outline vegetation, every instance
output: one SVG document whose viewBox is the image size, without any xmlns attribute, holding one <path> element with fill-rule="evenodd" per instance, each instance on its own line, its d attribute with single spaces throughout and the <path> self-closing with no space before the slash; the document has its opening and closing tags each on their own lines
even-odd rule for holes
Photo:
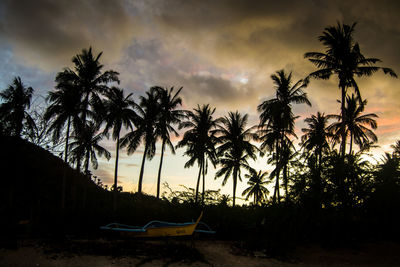
<svg viewBox="0 0 400 267">
<path fill-rule="evenodd" d="M 400 140 L 392 145 L 393 153 L 387 153 L 376 165 L 364 158 L 370 147 L 376 144 L 377 114 L 363 114 L 368 101 L 363 99 L 354 77 L 368 76 L 379 70 L 396 77 L 390 68 L 374 66 L 381 60 L 363 57 L 357 42 L 353 40 L 354 25 L 338 25 L 334 27 L 327 27 L 319 39 L 327 50 L 323 53 L 317 52 L 305 53 L 306 57 L 320 69 L 293 83 L 292 73 L 280 70 L 271 75 L 276 93 L 274 98 L 262 101 L 258 106 L 259 124 L 248 126 L 248 115 L 230 111 L 227 116 L 215 118 L 216 109 L 207 104 L 199 105 L 191 111 L 178 109 L 182 105 L 181 90 L 168 89 L 157 86 L 151 87 L 135 104 L 131 93 L 125 96 L 123 90 L 112 85 L 119 82 L 118 73 L 112 70 L 104 71 L 100 61 L 101 53 L 94 57 L 90 48 L 73 57 L 74 69 L 67 68 L 55 75 L 56 88 L 47 95 L 48 106 L 42 117 L 34 110 L 30 109 L 33 89 L 24 85 L 18 76 L 0 95 L 0 142 L 6 152 L 0 155 L 0 160 L 6 168 L 1 189 L 1 216 L 6 219 L 4 229 L 16 227 L 18 221 L 29 219 L 36 233 L 56 234 L 60 225 L 64 231 L 93 231 L 101 224 L 114 220 L 140 225 L 158 215 L 160 219 L 186 220 L 188 215 L 195 219 L 200 209 L 206 210 L 206 219 L 217 231 L 220 238 L 244 238 L 252 246 L 263 246 L 273 254 L 283 251 L 299 241 L 343 242 L 367 237 L 400 237 L 398 225 L 400 202 Z M 341 113 L 325 115 L 319 112 L 306 118 L 300 144 L 296 145 L 294 104 L 311 104 L 305 91 L 310 78 L 328 79 L 333 75 L 337 75 L 341 92 Z M 160 194 L 163 157 L 167 146 L 174 154 L 176 149 L 185 148 L 184 155 L 188 157 L 185 168 L 192 167 L 196 162 L 199 169 L 195 190 L 182 185 L 183 190 L 173 191 L 165 181 L 166 192 Z M 118 163 L 120 147 L 126 147 L 129 155 L 136 152 L 141 145 L 143 152 L 137 194 L 123 192 L 118 185 Z M 111 193 L 90 171 L 90 162 L 95 170 L 98 165 L 97 156 L 110 159 L 111 155 L 99 142 L 111 132 L 116 145 L 115 174 Z M 157 198 L 143 194 L 142 186 L 146 160 L 155 157 L 157 141 L 161 141 L 161 154 L 157 180 Z M 223 177 L 222 186 L 231 178 L 234 184 L 232 197 L 213 190 L 206 190 L 206 178 L 209 162 L 217 170 L 215 178 Z M 254 170 L 250 162 L 267 153 L 267 163 L 273 163 L 275 168 L 267 178 L 267 172 Z M 236 205 L 237 182 L 246 177 L 249 186 L 241 193 L 248 200 L 253 197 L 253 204 Z M 50 148 L 41 141 L 43 137 L 51 139 L 55 145 L 63 145 L 63 160 L 45 151 Z M 185 133 L 175 146 L 170 135 L 179 136 L 177 127 Z M 272 180 L 275 185 L 273 195 L 269 197 L 268 185 Z M 201 177 L 202 181 L 201 202 L 199 198 Z M 346 143 L 349 138 L 349 150 L 346 154 Z M 123 129 L 128 131 L 122 138 L 121 133 Z M 350 87 L 356 94 L 348 94 Z"/>
</svg>

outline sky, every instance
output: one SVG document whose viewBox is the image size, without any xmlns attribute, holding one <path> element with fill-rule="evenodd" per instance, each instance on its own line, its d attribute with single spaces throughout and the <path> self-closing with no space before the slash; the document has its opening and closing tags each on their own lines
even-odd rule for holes
<svg viewBox="0 0 400 267">
<path fill-rule="evenodd" d="M 209 104 L 216 108 L 216 117 L 226 115 L 230 110 L 249 114 L 249 127 L 258 123 L 257 104 L 275 95 L 270 75 L 281 69 L 293 73 L 294 82 L 301 79 L 317 69 L 302 56 L 309 51 L 325 51 L 318 39 L 325 27 L 335 25 L 339 22 L 350 24 L 357 22 L 354 38 L 360 44 L 361 52 L 366 56 L 382 59 L 380 66 L 389 67 L 400 75 L 400 2 L 383 0 L 318 1 L 314 0 L 295 1 L 181 0 L 160 0 L 140 1 L 118 0 L 35 0 L 1 0 L 0 5 L 0 89 L 5 89 L 15 76 L 20 76 L 25 84 L 34 87 L 36 98 L 41 99 L 54 87 L 55 75 L 66 67 L 72 67 L 71 58 L 83 49 L 91 46 L 96 53 L 103 52 L 101 59 L 105 71 L 111 69 L 119 72 L 120 86 L 126 93 L 133 92 L 136 99 L 152 86 L 182 88 L 183 108 L 190 110 L 200 104 Z M 375 159 L 379 160 L 383 152 L 390 151 L 390 145 L 400 138 L 400 81 L 378 72 L 371 77 L 357 79 L 363 98 L 369 100 L 365 112 L 379 115 L 377 134 L 379 148 L 373 150 Z M 306 90 L 313 107 L 297 104 L 293 110 L 299 117 L 296 122 L 297 133 L 300 138 L 304 118 L 319 111 L 328 114 L 338 113 L 340 93 L 337 79 L 333 77 L 327 81 L 312 80 Z M 174 189 L 183 184 L 189 187 L 196 187 L 197 168 L 183 169 L 186 159 L 181 148 L 174 156 L 167 150 L 163 171 L 163 182 L 167 181 Z M 132 155 L 121 152 L 119 179 L 125 191 L 136 191 L 143 147 Z M 158 153 L 152 161 L 145 163 L 144 192 L 154 195 L 159 159 Z M 111 184 L 113 177 L 114 157 L 108 162 L 101 158 L 99 169 L 92 171 L 106 184 Z M 222 180 L 214 180 L 214 170 L 210 168 L 207 178 L 207 188 L 220 189 Z M 265 158 L 261 158 L 253 164 L 256 169 L 269 170 Z M 115 142 L 106 139 L 103 144 L 115 156 Z M 231 194 L 233 184 L 229 183 L 221 189 L 224 194 Z M 244 180 L 239 186 L 237 196 L 247 187 Z"/>
</svg>

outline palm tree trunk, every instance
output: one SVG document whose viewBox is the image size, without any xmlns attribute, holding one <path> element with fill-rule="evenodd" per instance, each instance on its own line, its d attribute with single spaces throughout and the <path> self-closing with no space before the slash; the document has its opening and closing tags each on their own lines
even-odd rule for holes
<svg viewBox="0 0 400 267">
<path fill-rule="evenodd" d="M 162 168 L 164 152 L 165 148 L 165 140 L 163 140 L 162 145 L 161 151 L 161 155 L 159 167 L 157 183 L 157 199 L 159 199 L 160 191 L 161 172 Z"/>
<path fill-rule="evenodd" d="M 287 168 L 287 164 L 286 162 L 283 168 L 283 177 L 285 189 L 285 197 L 287 203 L 289 199 L 288 194 L 288 181 Z"/>
<path fill-rule="evenodd" d="M 350 140 L 349 153 L 350 155 L 352 152 L 352 147 L 353 139 L 353 135 L 351 132 L 350 136 Z"/>
<path fill-rule="evenodd" d="M 145 149 L 143 155 L 141 167 L 139 178 L 138 185 L 138 193 L 141 194 L 142 192 L 142 187 L 143 175 L 144 171 L 145 159 L 148 147 L 146 146 L 148 145 L 145 145 Z"/>
<path fill-rule="evenodd" d="M 236 192 L 237 180 L 237 172 L 236 167 L 233 174 L 233 207 L 235 207 Z"/>
<path fill-rule="evenodd" d="M 202 169 L 203 164 L 201 161 L 200 165 L 198 177 L 196 186 L 195 199 L 195 203 L 197 203 L 198 199 L 198 195 L 200 182 Z"/>
<path fill-rule="evenodd" d="M 118 185 L 118 178 L 117 180 L 118 174 L 118 169 L 119 151 L 119 142 L 120 144 L 119 132 L 117 137 L 116 152 L 116 157 L 115 166 L 114 183 L 114 193 L 113 206 L 113 210 L 116 211 L 117 205 L 117 199 L 118 189 L 117 191 Z"/>
<path fill-rule="evenodd" d="M 346 135 L 345 126 L 346 116 L 345 109 L 346 91 L 346 87 L 344 86 L 342 86 L 341 91 L 341 109 L 342 129 L 341 136 L 342 140 L 341 147 L 341 153 L 342 157 L 344 157 L 346 148 Z"/>
<path fill-rule="evenodd" d="M 90 152 L 89 149 L 86 153 L 86 157 L 85 168 L 85 176 L 88 172 L 89 166 L 90 155 Z"/>
<path fill-rule="evenodd" d="M 70 122 L 70 117 L 68 118 L 67 127 L 66 139 L 65 143 L 64 160 L 67 164 L 68 158 L 68 146 L 69 138 L 70 126 L 71 120 Z"/>
<path fill-rule="evenodd" d="M 65 204 L 66 186 L 66 167 L 63 172 L 62 184 L 61 201 L 61 209 L 63 209 L 65 208 Z M 68 144 L 69 140 L 70 124 L 70 116 L 68 119 L 67 125 L 67 129 L 65 145 L 65 149 L 64 154 L 65 152 L 64 159 L 65 163 L 67 163 L 68 159 Z"/>
<path fill-rule="evenodd" d="M 202 174 L 203 178 L 202 183 L 203 181 L 202 186 L 202 204 L 204 205 L 205 189 L 205 170 L 206 162 L 204 157 L 203 159 Z"/>
<path fill-rule="evenodd" d="M 279 167 L 279 156 L 280 158 L 279 151 L 279 147 L 277 143 L 276 150 L 276 170 L 275 168 L 276 174 L 276 181 L 274 191 L 273 202 L 275 205 L 276 201 L 277 199 L 279 204 L 280 202 L 279 185 L 279 175 L 280 171 Z"/>
</svg>

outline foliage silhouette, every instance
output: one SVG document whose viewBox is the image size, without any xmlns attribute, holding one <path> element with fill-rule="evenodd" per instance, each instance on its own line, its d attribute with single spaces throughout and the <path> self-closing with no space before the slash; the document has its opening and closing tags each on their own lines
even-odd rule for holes
<svg viewBox="0 0 400 267">
<path fill-rule="evenodd" d="M 309 52 L 304 54 L 304 57 L 314 64 L 319 70 L 309 74 L 307 78 L 325 79 L 329 79 L 332 75 L 336 75 L 339 82 L 338 86 L 341 91 L 341 108 L 342 122 L 346 121 L 345 106 L 345 101 L 347 94 L 347 89 L 351 87 L 355 90 L 357 96 L 360 101 L 362 100 L 360 91 L 355 80 L 355 76 L 359 77 L 364 76 L 370 76 L 380 70 L 393 77 L 397 77 L 396 73 L 391 69 L 386 67 L 381 67 L 374 65 L 382 60 L 375 58 L 366 58 L 361 52 L 359 44 L 354 40 L 353 35 L 355 30 L 356 22 L 351 25 L 341 24 L 338 21 L 337 26 L 330 26 L 326 27 L 318 39 L 325 47 L 325 52 Z M 342 138 L 341 151 L 343 157 L 346 151 L 345 132 L 341 132 Z"/>
<path fill-rule="evenodd" d="M 217 162 L 217 158 L 215 146 L 217 141 L 214 130 L 217 126 L 217 121 L 212 118 L 216 108 L 213 109 L 208 105 L 197 106 L 197 108 L 192 111 L 186 111 L 186 120 L 181 123 L 181 128 L 189 128 L 184 134 L 183 138 L 177 143 L 177 148 L 186 147 L 185 155 L 189 157 L 189 159 L 185 164 L 185 168 L 193 166 L 196 160 L 199 167 L 199 172 L 196 187 L 196 193 L 195 202 L 198 203 L 198 196 L 201 174 L 203 174 L 203 191 L 202 198 L 204 201 L 205 183 L 205 176 L 207 161 L 208 158 L 215 168 Z"/>
<path fill-rule="evenodd" d="M 30 107 L 33 93 L 34 90 L 30 87 L 25 87 L 20 77 L 15 77 L 12 84 L 9 85 L 8 88 L 0 92 L 0 96 L 3 102 L 0 106 L 0 120 L 2 124 L 3 130 L 9 135 L 20 137 L 23 129 L 24 125 L 29 128 L 35 127 L 33 120 L 27 111 Z"/>
<path fill-rule="evenodd" d="M 217 149 L 217 154 L 221 168 L 217 172 L 215 178 L 224 177 L 222 185 L 225 185 L 232 174 L 233 186 L 233 206 L 235 206 L 237 180 L 241 181 L 241 169 L 244 168 L 248 170 L 251 168 L 248 163 L 248 159 L 256 160 L 256 153 L 259 149 L 249 142 L 253 139 L 255 139 L 255 134 L 251 133 L 252 128 L 246 129 L 248 117 L 248 114 L 242 115 L 237 111 L 234 113 L 229 111 L 228 116 L 219 119 L 219 124 L 215 132 L 218 137 L 218 143 L 220 144 Z"/>
</svg>

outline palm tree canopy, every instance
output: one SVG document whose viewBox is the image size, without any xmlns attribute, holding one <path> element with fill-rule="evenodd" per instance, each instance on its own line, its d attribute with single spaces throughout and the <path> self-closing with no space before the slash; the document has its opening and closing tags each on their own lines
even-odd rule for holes
<svg viewBox="0 0 400 267">
<path fill-rule="evenodd" d="M 317 115 L 312 115 L 304 120 L 308 125 L 308 128 L 303 128 L 302 131 L 305 134 L 301 137 L 302 145 L 307 151 L 311 151 L 315 149 L 319 151 L 326 150 L 324 149 L 329 149 L 329 145 L 328 141 L 331 137 L 331 135 L 327 129 L 329 117 L 324 115 L 323 113 L 317 112 Z"/>
<path fill-rule="evenodd" d="M 78 89 L 72 82 L 68 81 L 59 80 L 60 72 L 56 78 L 57 85 L 56 86 L 56 90 L 49 92 L 46 99 L 50 104 L 47 108 L 43 119 L 48 120 L 51 118 L 56 118 L 48 130 L 53 132 L 53 140 L 55 141 L 59 140 L 61 134 L 64 126 L 70 117 L 71 117 L 74 128 L 78 129 L 82 123 L 80 120 L 79 115 L 81 113 L 83 106 L 82 108 L 81 100 L 82 96 Z"/>
<path fill-rule="evenodd" d="M 260 204 L 266 200 L 266 196 L 270 193 L 266 186 L 271 182 L 265 180 L 267 176 L 268 172 L 262 172 L 261 170 L 258 172 L 255 170 L 251 168 L 248 174 L 245 174 L 245 178 L 249 179 L 247 183 L 250 186 L 242 192 L 242 196 L 246 196 L 246 200 L 247 200 L 252 196 L 254 196 L 256 204 Z"/>
<path fill-rule="evenodd" d="M 77 160 L 81 160 L 80 156 L 84 155 L 84 166 L 88 166 L 90 160 L 94 169 L 97 169 L 98 165 L 96 153 L 100 156 L 104 156 L 108 161 L 111 157 L 111 153 L 99 144 L 104 136 L 104 132 L 98 133 L 100 125 L 90 121 L 78 135 L 74 136 L 75 141 L 70 143 L 71 158 L 72 162 L 76 162 Z"/>
<path fill-rule="evenodd" d="M 104 94 L 108 88 L 108 83 L 113 82 L 119 83 L 118 75 L 119 73 L 112 70 L 102 72 L 103 66 L 99 62 L 102 52 L 95 56 L 93 55 L 91 46 L 89 49 L 83 49 L 81 53 L 73 57 L 72 61 L 74 64 L 74 69 L 67 68 L 62 72 L 57 75 L 57 79 L 61 82 L 61 81 L 73 83 L 80 91 L 82 95 L 84 108 L 82 114 L 84 118 L 86 118 L 86 114 L 85 110 L 88 109 L 88 105 L 91 104 L 93 108 L 102 103 L 99 94 Z"/>
<path fill-rule="evenodd" d="M 371 129 L 377 129 L 377 123 L 375 119 L 379 117 L 373 113 L 366 114 L 362 114 L 368 101 L 366 100 L 360 102 L 359 99 L 353 95 L 346 97 L 346 103 L 344 112 L 346 113 L 345 120 L 344 122 L 338 121 L 343 117 L 339 115 L 329 115 L 329 118 L 333 118 L 339 120 L 328 127 L 328 129 L 333 135 L 335 144 L 341 136 L 338 134 L 344 131 L 347 136 L 351 136 L 354 138 L 354 142 L 361 148 L 365 145 L 373 142 L 377 142 L 377 137 Z"/>
<path fill-rule="evenodd" d="M 212 118 L 216 108 L 213 109 L 208 105 L 197 106 L 193 111 L 187 111 L 186 116 L 187 120 L 181 123 L 180 128 L 188 128 L 181 141 L 179 141 L 176 147 L 178 148 L 187 146 L 185 155 L 189 156 L 189 160 L 185 164 L 185 168 L 193 166 L 196 161 L 200 165 L 202 164 L 204 156 L 210 159 L 212 164 L 215 166 L 217 159 L 215 148 L 216 140 L 215 134 L 213 130 L 217 127 L 217 121 Z"/>
<path fill-rule="evenodd" d="M 400 140 L 397 140 L 395 144 L 393 145 L 391 145 L 391 147 L 393 150 L 393 155 L 396 155 L 400 157 Z"/>
<path fill-rule="evenodd" d="M 107 133 L 112 127 L 112 137 L 115 141 L 119 137 L 122 127 L 129 129 L 133 129 L 133 123 L 137 120 L 137 115 L 134 109 L 138 105 L 133 101 L 132 96 L 133 94 L 131 93 L 124 97 L 124 90 L 116 87 L 112 87 L 109 91 L 108 89 L 105 94 L 106 98 L 103 103 L 103 106 L 105 110 L 105 117 L 103 118 L 106 123 L 104 133 Z"/>
<path fill-rule="evenodd" d="M 160 87 L 155 87 L 158 96 L 157 96 L 159 103 L 159 116 L 156 128 L 157 134 L 161 139 L 171 150 L 174 155 L 175 151 L 174 147 L 170 139 L 170 133 L 173 133 L 176 137 L 180 135 L 172 125 L 179 125 L 185 116 L 185 114 L 182 110 L 178 110 L 177 107 L 182 104 L 182 100 L 179 94 L 182 89 L 182 87 L 175 92 L 173 86 L 168 90 L 164 88 Z"/>
<path fill-rule="evenodd" d="M 146 150 L 146 157 L 150 159 L 154 157 L 156 149 L 156 138 L 157 140 L 156 124 L 159 117 L 159 106 L 157 94 L 156 90 L 153 86 L 149 91 L 146 92 L 146 96 L 140 96 L 140 105 L 136 105 L 137 115 L 135 119 L 135 130 L 126 134 L 121 141 L 121 146 L 125 147 L 126 145 L 128 154 L 131 154 L 136 151 L 142 140 L 143 140 Z"/>
<path fill-rule="evenodd" d="M 7 89 L 3 90 L 0 94 L 1 99 L 4 101 L 0 106 L 0 120 L 5 124 L 7 132 L 9 132 L 11 135 L 20 136 L 23 127 L 23 123 L 26 122 L 29 127 L 34 127 L 34 122 L 26 110 L 30 108 L 31 101 L 34 90 L 30 87 L 25 87 L 20 77 L 15 77 L 12 84 L 9 85 Z"/>
<path fill-rule="evenodd" d="M 304 57 L 314 64 L 319 70 L 310 73 L 308 77 L 320 79 L 329 79 L 333 75 L 337 75 L 339 82 L 339 88 L 344 88 L 353 87 L 355 90 L 357 95 L 361 100 L 361 96 L 356 82 L 354 77 L 369 76 L 380 70 L 393 77 L 397 77 L 396 73 L 390 68 L 376 66 L 375 64 L 382 61 L 376 58 L 365 58 L 361 52 L 359 45 L 353 38 L 356 22 L 351 25 L 337 23 L 337 26 L 330 26 L 326 27 L 322 34 L 318 39 L 325 47 L 325 52 L 311 52 L 305 53 Z"/>
<path fill-rule="evenodd" d="M 224 175 L 223 185 L 225 185 L 232 172 L 236 172 L 239 176 L 237 177 L 241 182 L 240 168 L 250 169 L 250 167 L 247 160 L 250 158 L 254 160 L 256 159 L 256 151 L 258 151 L 257 147 L 250 142 L 250 140 L 255 139 L 255 135 L 251 131 L 252 128 L 246 129 L 248 117 L 246 113 L 243 117 L 237 110 L 235 113 L 231 112 L 226 116 L 220 119 L 218 128 L 215 132 L 218 136 L 218 142 L 220 145 L 217 149 L 217 153 L 220 158 L 219 164 L 223 167 L 216 173 L 216 177 L 220 177 Z"/>
</svg>

